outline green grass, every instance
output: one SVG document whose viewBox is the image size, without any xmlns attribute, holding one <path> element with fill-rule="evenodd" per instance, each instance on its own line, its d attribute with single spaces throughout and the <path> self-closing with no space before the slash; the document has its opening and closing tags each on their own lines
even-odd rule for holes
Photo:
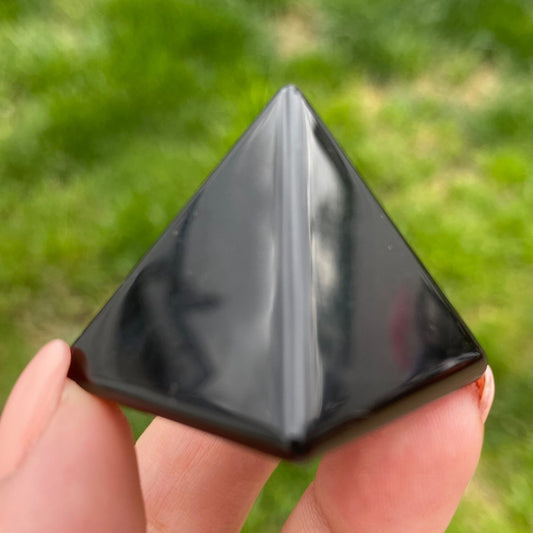
<svg viewBox="0 0 533 533">
<path fill-rule="evenodd" d="M 170 0 L 54 0 L 3 0 L 0 6 L 0 330 L 0 405 L 5 399 L 18 373 L 39 345 L 57 335 L 71 341 L 281 84 L 295 82 L 307 95 L 487 350 L 497 381 L 497 399 L 489 421 L 481 466 L 449 530 L 453 532 L 525 532 L 533 530 L 533 399 L 530 392 L 533 381 L 533 227 L 533 3 L 527 0 L 458 0 L 398 2 L 391 0 L 316 0 L 307 2 L 226 0 L 216 4 Z M 283 465 L 266 485 L 244 531 L 276 532 L 311 478 L 316 464 L 305 466 Z M 137 435 L 149 418 L 129 413 Z"/>
</svg>

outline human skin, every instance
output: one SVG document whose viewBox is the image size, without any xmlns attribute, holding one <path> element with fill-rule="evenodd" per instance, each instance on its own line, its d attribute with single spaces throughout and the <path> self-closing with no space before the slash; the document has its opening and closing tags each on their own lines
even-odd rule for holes
<svg viewBox="0 0 533 533">
<path fill-rule="evenodd" d="M 263 485 L 277 465 L 279 460 L 225 440 L 161 418 L 156 418 L 135 445 L 128 422 L 117 406 L 87 393 L 67 377 L 71 354 L 67 344 L 56 339 L 42 348 L 24 370 L 12 391 L 0 419 L 0 531 L 53 533 L 182 532 L 238 533 Z M 494 398 L 494 378 L 489 367 L 481 379 L 324 456 L 314 479 L 284 525 L 283 533 L 309 532 L 316 533 L 440 533 L 445 530 L 479 461 L 484 425 Z"/>
</svg>

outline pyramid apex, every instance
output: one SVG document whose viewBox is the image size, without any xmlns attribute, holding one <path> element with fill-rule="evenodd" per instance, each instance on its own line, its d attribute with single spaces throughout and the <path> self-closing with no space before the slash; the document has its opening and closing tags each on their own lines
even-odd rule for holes
<svg viewBox="0 0 533 533">
<path fill-rule="evenodd" d="M 296 85 L 292 84 L 288 84 L 284 86 L 275 94 L 274 99 L 276 99 L 279 97 L 295 97 L 301 100 L 306 101 L 305 97 L 300 89 Z"/>
<path fill-rule="evenodd" d="M 285 85 L 280 89 L 280 92 L 287 91 L 291 91 L 296 92 L 301 94 L 301 93 L 300 89 L 294 84 L 290 83 Z"/>
</svg>

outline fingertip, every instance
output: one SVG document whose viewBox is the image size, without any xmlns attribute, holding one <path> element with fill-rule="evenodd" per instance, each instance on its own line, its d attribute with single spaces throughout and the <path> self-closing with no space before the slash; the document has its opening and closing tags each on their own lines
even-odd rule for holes
<svg viewBox="0 0 533 533">
<path fill-rule="evenodd" d="M 493 403 L 495 395 L 495 382 L 494 375 L 490 366 L 487 366 L 486 370 L 483 376 L 479 379 L 477 383 L 479 391 L 479 407 L 482 423 L 485 423 L 487 419 Z"/>
<path fill-rule="evenodd" d="M 67 343 L 61 339 L 53 339 L 40 348 L 30 361 L 17 381 L 17 383 L 29 373 L 38 378 L 39 374 L 44 375 L 51 371 L 57 375 L 66 375 L 70 364 L 71 356 L 70 349 Z"/>
<path fill-rule="evenodd" d="M 55 338 L 47 343 L 37 352 L 36 356 L 43 352 L 51 352 L 55 354 L 59 359 L 59 357 L 70 360 L 70 349 L 68 344 L 63 340 L 59 338 Z"/>
<path fill-rule="evenodd" d="M 0 477 L 7 475 L 17 467 L 47 426 L 57 407 L 61 396 L 70 361 L 70 351 L 68 345 L 60 339 L 54 339 L 41 348 L 26 367 L 18 379 L 7 401 L 0 420 Z"/>
<path fill-rule="evenodd" d="M 66 378 L 57 409 L 45 430 L 9 481 L 12 497 L 7 510 L 8 522 L 21 526 L 17 531 L 33 531 L 37 527 L 43 531 L 97 531 L 101 533 L 109 533 L 119 531 L 144 532 L 146 523 L 133 437 L 128 421 L 118 407 L 87 392 L 72 380 Z M 0 512 L 0 528 L 2 532 L 2 517 Z"/>
</svg>

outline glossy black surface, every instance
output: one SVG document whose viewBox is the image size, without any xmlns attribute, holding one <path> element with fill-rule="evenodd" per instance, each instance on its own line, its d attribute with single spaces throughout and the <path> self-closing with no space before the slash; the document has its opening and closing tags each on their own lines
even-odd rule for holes
<svg viewBox="0 0 533 533">
<path fill-rule="evenodd" d="M 339 440 L 365 431 L 481 376 L 487 361 L 477 343 L 373 197 L 319 118 L 295 87 L 282 88 L 169 227 L 74 344 L 71 375 L 90 391 L 132 406 L 167 416 L 285 457 L 300 457 Z"/>
</svg>

